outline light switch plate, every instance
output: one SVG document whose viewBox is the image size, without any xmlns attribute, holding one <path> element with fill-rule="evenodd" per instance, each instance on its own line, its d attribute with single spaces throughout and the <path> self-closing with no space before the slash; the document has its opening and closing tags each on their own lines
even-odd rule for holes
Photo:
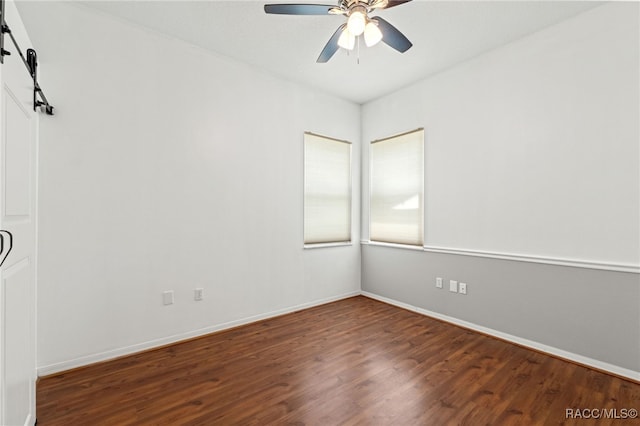
<svg viewBox="0 0 640 426">
<path fill-rule="evenodd" d="M 199 301 L 203 300 L 203 288 L 196 288 L 194 291 L 194 299 L 195 301 Z"/>
<path fill-rule="evenodd" d="M 450 292 L 458 292 L 458 282 L 453 280 L 450 280 Z"/>
<path fill-rule="evenodd" d="M 164 291 L 163 294 L 163 304 L 166 305 L 170 305 L 174 303 L 174 292 L 172 291 Z"/>
</svg>

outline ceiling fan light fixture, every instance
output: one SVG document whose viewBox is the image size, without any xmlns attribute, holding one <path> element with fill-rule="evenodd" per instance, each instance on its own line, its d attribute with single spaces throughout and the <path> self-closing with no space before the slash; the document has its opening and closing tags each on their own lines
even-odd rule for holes
<svg viewBox="0 0 640 426">
<path fill-rule="evenodd" d="M 369 21 L 366 25 L 364 31 L 364 37 L 365 43 L 367 47 L 371 47 L 375 45 L 381 41 L 383 36 L 377 24 L 373 21 Z"/>
<path fill-rule="evenodd" d="M 359 36 L 364 32 L 367 21 L 366 14 L 366 10 L 362 7 L 357 7 L 350 11 L 349 17 L 347 23 L 347 27 L 351 33 L 355 36 Z"/>
<path fill-rule="evenodd" d="M 355 36 L 350 32 L 348 28 L 345 28 L 342 32 L 338 40 L 338 46 L 345 49 L 349 50 L 353 50 L 355 45 Z"/>
</svg>

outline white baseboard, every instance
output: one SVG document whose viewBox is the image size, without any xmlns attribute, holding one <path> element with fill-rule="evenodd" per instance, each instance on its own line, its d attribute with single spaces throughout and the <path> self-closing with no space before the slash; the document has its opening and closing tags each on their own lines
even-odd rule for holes
<svg viewBox="0 0 640 426">
<path fill-rule="evenodd" d="M 366 297 L 430 317 L 498 338 L 522 346 L 542 352 L 586 366 L 611 373 L 615 375 L 627 378 L 636 382 L 640 382 L 640 372 L 624 368 L 577 354 L 533 341 L 512 335 L 452 317 L 434 312 L 375 294 L 364 291 L 360 293 Z"/>
<path fill-rule="evenodd" d="M 80 367 L 151 349 L 224 330 L 294 312 L 300 310 L 333 302 L 355 296 L 360 295 L 360 291 L 354 291 L 348 293 L 301 304 L 249 317 L 170 336 L 145 342 L 138 344 L 94 354 L 81 357 L 66 361 L 38 367 L 37 372 L 39 376 L 45 376 Z"/>
</svg>

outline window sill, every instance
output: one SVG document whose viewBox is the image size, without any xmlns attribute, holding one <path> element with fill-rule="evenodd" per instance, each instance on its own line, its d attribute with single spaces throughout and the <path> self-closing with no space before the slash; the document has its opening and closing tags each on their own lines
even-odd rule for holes
<svg viewBox="0 0 640 426">
<path fill-rule="evenodd" d="M 338 247 L 351 246 L 354 244 L 351 242 L 338 242 L 334 243 L 325 243 L 309 244 L 305 244 L 303 245 L 303 249 L 314 249 L 321 248 Z"/>
<path fill-rule="evenodd" d="M 390 243 L 371 241 L 364 240 L 360 242 L 362 245 L 366 245 L 386 247 L 405 249 L 406 250 L 423 251 L 423 246 L 418 246 L 403 244 Z"/>
</svg>

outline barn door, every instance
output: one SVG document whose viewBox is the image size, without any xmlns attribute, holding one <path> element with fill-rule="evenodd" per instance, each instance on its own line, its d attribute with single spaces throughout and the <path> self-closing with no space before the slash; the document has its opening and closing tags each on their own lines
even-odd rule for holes
<svg viewBox="0 0 640 426">
<path fill-rule="evenodd" d="M 36 207 L 38 116 L 33 110 L 33 82 L 19 55 L 5 36 L 5 49 L 11 52 L 0 67 L 1 96 L 0 103 L 0 229 L 9 231 L 13 238 L 13 247 L 0 269 L 0 362 L 0 425 L 26 425 L 35 423 L 36 338 L 35 334 L 36 270 Z M 25 30 L 13 2 L 5 2 L 5 20 L 9 25 L 14 36 L 22 46 L 31 46 Z M 2 243 L 5 254 L 9 244 L 9 234 L 5 232 Z"/>
</svg>

